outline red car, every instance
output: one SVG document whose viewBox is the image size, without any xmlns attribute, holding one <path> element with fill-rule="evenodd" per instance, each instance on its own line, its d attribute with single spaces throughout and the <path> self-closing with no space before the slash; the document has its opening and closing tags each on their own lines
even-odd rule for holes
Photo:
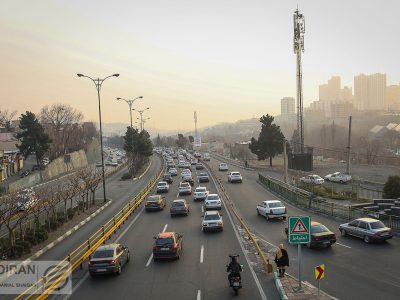
<svg viewBox="0 0 400 300">
<path fill-rule="evenodd" d="M 158 234 L 155 238 L 154 236 L 155 241 L 153 247 L 153 258 L 155 262 L 160 259 L 171 258 L 179 259 L 183 248 L 182 245 L 182 240 L 183 236 L 175 232 L 164 232 Z"/>
</svg>

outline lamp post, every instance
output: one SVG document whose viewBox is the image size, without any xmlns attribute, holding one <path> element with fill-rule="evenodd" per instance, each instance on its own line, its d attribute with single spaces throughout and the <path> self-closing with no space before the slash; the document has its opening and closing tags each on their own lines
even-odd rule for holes
<svg viewBox="0 0 400 300">
<path fill-rule="evenodd" d="M 107 79 L 111 77 L 117 77 L 120 75 L 116 73 L 117 74 L 110 75 L 102 79 L 99 78 L 95 79 L 85 75 L 81 74 L 77 74 L 78 77 L 84 77 L 89 79 L 92 80 L 95 85 L 97 91 L 98 97 L 99 118 L 100 126 L 100 137 L 101 149 L 102 169 L 103 192 L 104 202 L 106 202 L 106 198 L 105 177 L 105 170 L 103 152 L 103 147 L 102 130 L 101 109 L 100 92 L 103 82 Z"/>
<path fill-rule="evenodd" d="M 129 106 L 130 118 L 130 123 L 131 127 L 133 126 L 132 123 L 132 104 L 136 101 L 134 100 L 141 99 L 144 97 L 142 96 L 138 96 L 140 97 L 137 97 L 133 99 L 128 99 L 120 98 L 116 98 L 117 100 L 121 100 L 125 101 L 128 105 Z"/>
<path fill-rule="evenodd" d="M 150 117 L 146 117 L 148 118 L 143 119 L 142 123 L 143 125 L 142 124 L 143 130 L 145 129 L 144 126 L 145 122 L 150 119 Z"/>
<path fill-rule="evenodd" d="M 143 129 L 143 112 L 150 109 L 149 108 L 149 107 L 146 108 L 142 110 L 139 110 L 131 109 L 136 111 L 140 114 L 141 132 Z"/>
</svg>

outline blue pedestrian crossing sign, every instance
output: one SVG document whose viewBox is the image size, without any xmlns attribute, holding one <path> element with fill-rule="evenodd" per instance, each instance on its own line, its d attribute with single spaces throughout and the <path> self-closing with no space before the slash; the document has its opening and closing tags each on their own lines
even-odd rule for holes
<svg viewBox="0 0 400 300">
<path fill-rule="evenodd" d="M 295 217 L 289 217 L 288 224 L 289 225 L 288 232 L 289 243 L 294 244 L 300 244 L 309 243 L 310 241 L 310 225 L 311 223 L 310 216 L 297 216 Z"/>
</svg>

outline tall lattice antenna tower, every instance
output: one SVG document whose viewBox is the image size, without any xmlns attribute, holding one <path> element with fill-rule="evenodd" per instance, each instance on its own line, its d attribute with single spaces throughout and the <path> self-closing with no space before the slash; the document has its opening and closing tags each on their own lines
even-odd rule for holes
<svg viewBox="0 0 400 300">
<path fill-rule="evenodd" d="M 195 130 L 195 138 L 199 137 L 198 136 L 197 129 L 197 113 L 198 112 L 194 111 L 194 116 Z"/>
<path fill-rule="evenodd" d="M 301 53 L 304 52 L 304 44 L 305 24 L 305 20 L 303 14 L 300 14 L 297 7 L 293 17 L 294 25 L 294 37 L 293 42 L 294 52 L 296 55 L 296 62 L 297 84 L 297 131 L 298 131 L 300 147 L 299 146 L 300 153 L 304 153 L 304 134 L 303 111 L 303 102 L 302 79 L 302 74 Z"/>
</svg>

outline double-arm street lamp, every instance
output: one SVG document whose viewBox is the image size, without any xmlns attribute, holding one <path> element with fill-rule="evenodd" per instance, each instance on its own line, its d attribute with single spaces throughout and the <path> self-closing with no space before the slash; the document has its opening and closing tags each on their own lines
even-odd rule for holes
<svg viewBox="0 0 400 300">
<path fill-rule="evenodd" d="M 111 75 L 106 77 L 102 79 L 98 78 L 96 79 L 90 77 L 82 74 L 77 74 L 78 77 L 84 77 L 89 79 L 92 80 L 95 85 L 97 91 L 98 97 L 99 118 L 100 128 L 100 137 L 101 149 L 102 169 L 103 193 L 104 201 L 105 203 L 106 201 L 106 197 L 105 176 L 105 170 L 103 152 L 103 141 L 102 130 L 101 109 L 100 92 L 103 82 L 107 79 L 111 77 L 117 77 L 120 75 L 116 73 L 116 74 Z"/>
<path fill-rule="evenodd" d="M 137 97 L 133 99 L 129 99 L 119 98 L 119 97 L 115 99 L 119 100 L 122 100 L 126 102 L 129 106 L 130 118 L 130 123 L 131 127 L 133 126 L 132 121 L 132 106 L 135 101 L 135 100 L 140 99 L 144 98 L 142 97 L 144 96 L 141 96 Z"/>
<path fill-rule="evenodd" d="M 146 108 L 142 110 L 139 110 L 131 109 L 137 111 L 140 115 L 141 131 L 143 130 L 143 112 L 150 109 L 149 108 L 149 107 Z"/>
</svg>

